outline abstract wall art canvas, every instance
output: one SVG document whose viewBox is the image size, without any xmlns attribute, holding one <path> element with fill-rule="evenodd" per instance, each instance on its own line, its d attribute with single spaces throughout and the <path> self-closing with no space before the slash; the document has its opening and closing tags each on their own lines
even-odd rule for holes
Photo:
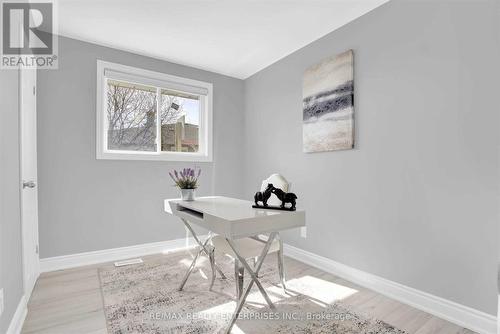
<svg viewBox="0 0 500 334">
<path fill-rule="evenodd" d="M 303 81 L 303 152 L 317 152 L 350 149 L 354 148 L 354 96 L 353 73 L 353 51 L 349 50 L 341 54 L 328 58 L 309 68 L 305 71 Z"/>
</svg>

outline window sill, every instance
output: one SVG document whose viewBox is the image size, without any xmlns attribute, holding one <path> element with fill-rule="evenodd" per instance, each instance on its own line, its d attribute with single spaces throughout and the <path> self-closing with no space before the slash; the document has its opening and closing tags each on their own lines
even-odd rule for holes
<svg viewBox="0 0 500 334">
<path fill-rule="evenodd" d="M 173 152 L 157 153 L 133 153 L 103 152 L 98 152 L 96 156 L 97 160 L 121 160 L 164 161 L 191 162 L 212 162 L 212 157 L 208 155 L 193 153 L 177 153 Z"/>
</svg>

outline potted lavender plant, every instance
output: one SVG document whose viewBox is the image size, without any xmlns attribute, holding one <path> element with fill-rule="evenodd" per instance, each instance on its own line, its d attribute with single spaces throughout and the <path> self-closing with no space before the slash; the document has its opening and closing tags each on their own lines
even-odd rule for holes
<svg viewBox="0 0 500 334">
<path fill-rule="evenodd" d="M 170 176 L 175 183 L 175 184 L 181 191 L 181 196 L 182 200 L 187 201 L 194 201 L 194 191 L 198 186 L 198 179 L 201 173 L 201 168 L 196 173 L 194 169 L 189 168 L 185 168 L 179 171 L 175 170 L 173 172 L 169 172 Z"/>
</svg>

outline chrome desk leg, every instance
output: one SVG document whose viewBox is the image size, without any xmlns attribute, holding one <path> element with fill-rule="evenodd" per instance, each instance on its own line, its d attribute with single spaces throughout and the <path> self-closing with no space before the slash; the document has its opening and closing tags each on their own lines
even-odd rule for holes
<svg viewBox="0 0 500 334">
<path fill-rule="evenodd" d="M 210 237 L 203 243 L 202 248 L 200 248 L 193 260 L 180 285 L 178 289 L 181 292 L 190 275 L 195 267 L 198 257 L 200 256 L 203 251 L 203 247 L 207 247 L 206 246 L 210 239 Z"/>
<path fill-rule="evenodd" d="M 212 246 L 208 246 L 209 248 L 209 257 L 211 268 L 212 275 L 211 276 L 211 281 L 209 290 L 211 291 L 213 287 L 215 280 L 216 276 L 215 261 L 215 248 Z"/>
<path fill-rule="evenodd" d="M 283 242 L 280 236 L 279 238 L 279 250 L 277 254 L 278 258 L 279 275 L 281 284 L 284 291 L 286 291 L 286 287 L 285 282 L 286 279 L 284 265 L 284 255 Z"/>
<path fill-rule="evenodd" d="M 197 243 L 200 247 L 200 249 L 195 257 L 192 262 L 181 283 L 178 289 L 180 291 L 182 290 L 194 268 L 199 257 L 203 252 L 210 258 L 210 250 L 207 244 L 212 239 L 212 235 L 210 231 L 208 238 L 202 243 L 199 239 L 187 220 L 181 218 L 184 224 L 188 229 Z M 226 279 L 226 277 L 222 271 L 217 265 L 214 260 L 213 266 L 212 268 L 213 274 L 215 273 L 214 269 L 219 272 L 222 279 Z"/>
<path fill-rule="evenodd" d="M 209 256 L 209 254 L 208 250 L 206 246 L 206 242 L 203 244 L 201 243 L 196 234 L 192 228 L 189 224 L 188 221 L 182 218 L 181 219 L 185 225 L 191 233 L 196 242 L 201 246 L 203 253 L 204 251 L 206 255 Z M 222 279 L 226 279 L 226 277 L 225 275 L 219 267 L 218 267 L 216 263 L 215 266 L 216 269 L 219 273 Z M 209 232 L 209 236 L 207 240 L 211 240 L 212 236 L 213 237 L 211 232 Z"/>
<path fill-rule="evenodd" d="M 273 231 L 270 235 L 266 243 L 264 248 L 261 252 L 255 270 L 252 270 L 249 265 L 246 261 L 238 252 L 236 247 L 234 243 L 231 239 L 226 238 L 226 240 L 230 246 L 237 257 L 239 261 L 249 273 L 251 277 L 250 281 L 239 300 L 230 322 L 225 332 L 226 334 L 230 333 L 233 326 L 236 321 L 248 295 L 254 283 L 258 286 L 261 293 L 269 305 L 271 309 L 275 309 L 275 307 L 256 276 L 260 270 L 265 258 L 274 239 L 277 233 Z"/>
<path fill-rule="evenodd" d="M 240 264 L 238 259 L 235 259 L 234 262 L 235 282 L 236 292 L 236 296 L 237 296 L 236 300 L 239 300 L 241 296 L 243 291 L 244 281 L 244 267 Z"/>
</svg>

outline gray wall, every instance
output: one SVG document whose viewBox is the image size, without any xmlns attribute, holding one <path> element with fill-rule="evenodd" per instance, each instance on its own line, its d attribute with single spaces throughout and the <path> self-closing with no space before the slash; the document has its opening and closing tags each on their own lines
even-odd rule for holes
<svg viewBox="0 0 500 334">
<path fill-rule="evenodd" d="M 38 153 L 40 253 L 43 258 L 180 238 L 186 235 L 179 221 L 163 213 L 163 199 L 179 196 L 168 176 L 168 170 L 195 165 L 191 163 L 136 161 L 95 160 L 96 59 L 99 59 L 214 83 L 213 109 L 214 115 L 214 163 L 196 163 L 203 171 L 198 195 L 206 195 L 214 193 L 239 197 L 241 189 L 243 110 L 243 81 L 204 71 L 62 37 L 59 40 L 59 70 L 40 70 L 38 74 Z"/>
<path fill-rule="evenodd" d="M 499 48 L 493 1 L 391 1 L 263 70 L 245 81 L 246 194 L 253 193 L 264 177 L 278 171 L 292 181 L 301 206 L 307 210 L 308 236 L 303 240 L 296 231 L 286 234 L 286 241 L 296 246 L 379 276 L 496 315 L 496 269 L 499 184 L 498 125 L 500 121 L 498 106 Z M 305 69 L 326 57 L 353 48 L 355 56 L 355 96 L 356 146 L 355 150 L 308 154 L 302 153 L 302 76 Z"/>
<path fill-rule="evenodd" d="M 20 209 L 19 137 L 18 85 L 18 70 L 0 70 L 0 288 L 4 289 L 5 309 L 0 319 L 0 333 L 6 333 L 9 324 L 23 294 L 22 255 Z"/>
</svg>

